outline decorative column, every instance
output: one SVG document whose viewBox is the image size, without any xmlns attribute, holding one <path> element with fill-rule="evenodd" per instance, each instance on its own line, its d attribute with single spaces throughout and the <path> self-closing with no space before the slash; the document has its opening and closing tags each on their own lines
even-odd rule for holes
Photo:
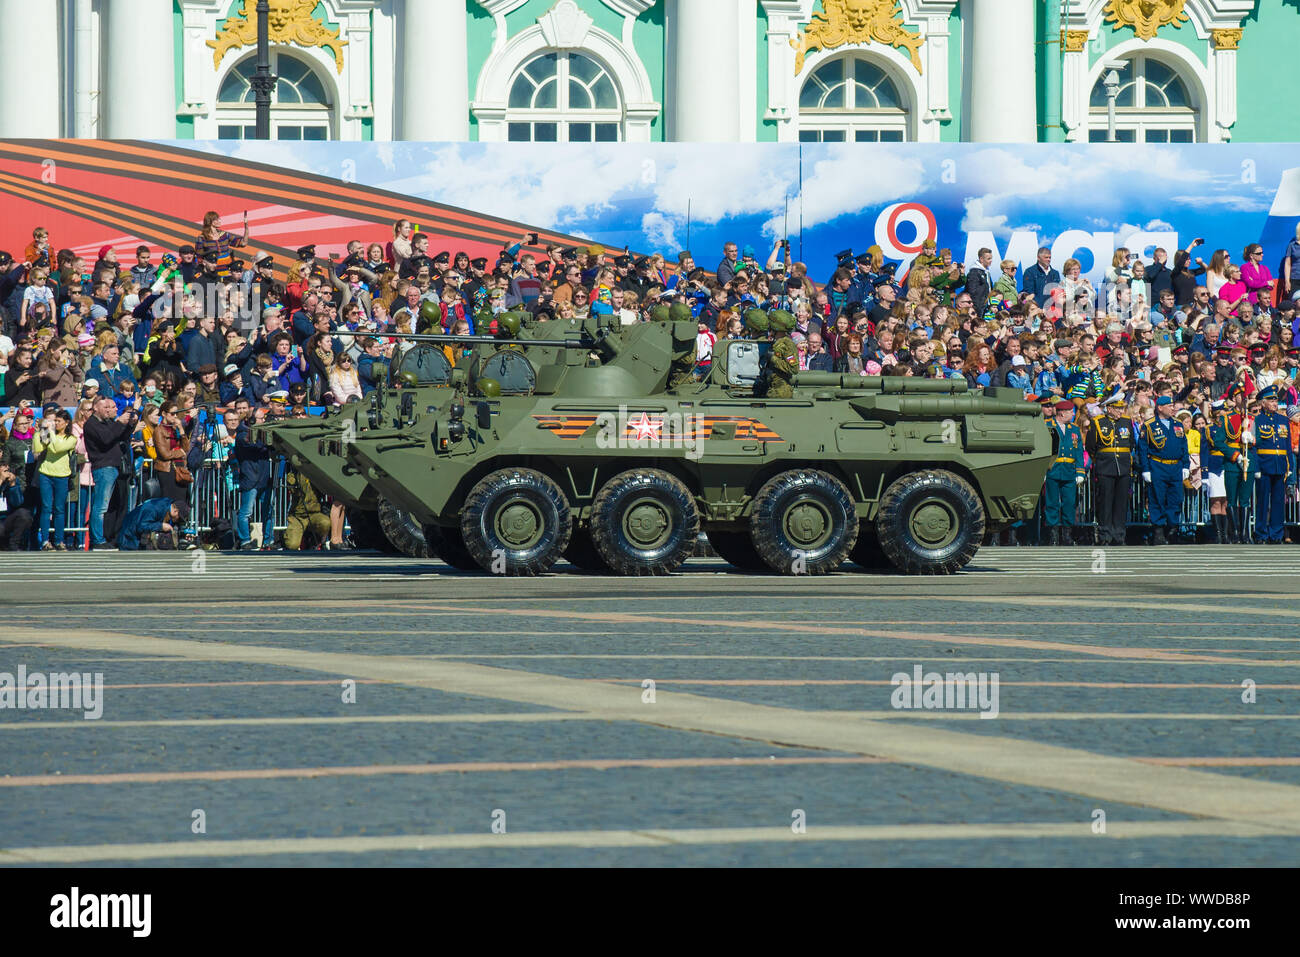
<svg viewBox="0 0 1300 957">
<path fill-rule="evenodd" d="M 176 135 L 175 43 L 172 0 L 139 0 L 131 4 L 104 3 L 101 15 L 107 31 L 102 46 L 104 91 L 100 99 L 107 139 L 174 139 Z"/>
<path fill-rule="evenodd" d="M 682 142 L 737 141 L 740 137 L 739 119 L 734 104 L 740 79 L 739 6 L 732 0 L 668 0 L 666 28 L 673 66 L 668 85 L 668 139 Z"/>
<path fill-rule="evenodd" d="M 971 49 L 970 140 L 977 142 L 1035 142 L 1037 138 L 1035 2 L 1031 0 L 963 0 L 963 13 L 972 20 Z"/>
<path fill-rule="evenodd" d="M 1215 78 L 1214 94 L 1216 103 L 1215 120 L 1219 141 L 1228 142 L 1231 138 L 1231 128 L 1237 120 L 1237 72 L 1236 63 L 1237 51 L 1243 32 L 1241 27 L 1211 30 Z M 1214 135 L 1216 130 L 1206 131 Z"/>
<path fill-rule="evenodd" d="M 1062 77 L 1062 103 L 1061 116 L 1066 142 L 1088 141 L 1088 104 L 1091 90 L 1088 86 L 1089 67 L 1087 49 L 1090 38 L 1088 29 L 1068 29 L 1062 31 L 1063 60 Z"/>
<path fill-rule="evenodd" d="M 464 141 L 468 139 L 469 92 L 468 87 L 466 8 L 463 0 L 405 0 L 397 28 L 402 51 L 401 84 L 399 95 L 402 139 L 414 141 Z"/>
<path fill-rule="evenodd" d="M 58 104 L 61 81 L 57 0 L 0 0 L 0 20 L 7 40 L 0 65 L 0 137 L 17 138 L 55 138 L 62 135 Z"/>
<path fill-rule="evenodd" d="M 348 53 L 346 62 L 344 83 L 347 105 L 342 118 L 349 128 L 350 135 L 344 138 L 361 140 L 364 120 L 375 120 L 375 111 L 371 93 L 373 63 L 371 54 L 372 46 L 370 12 L 362 10 L 347 14 L 346 36 Z"/>
<path fill-rule="evenodd" d="M 797 140 L 797 73 L 795 65 L 800 25 L 810 18 L 813 4 L 809 0 L 761 0 L 768 17 L 767 41 L 768 85 L 766 93 L 767 104 L 763 120 L 777 122 L 777 141 L 792 142 Z"/>
</svg>

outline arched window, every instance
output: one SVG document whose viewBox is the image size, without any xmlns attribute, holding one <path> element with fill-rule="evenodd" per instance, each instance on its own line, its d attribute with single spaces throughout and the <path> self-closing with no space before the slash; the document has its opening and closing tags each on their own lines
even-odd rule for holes
<svg viewBox="0 0 1300 957">
<path fill-rule="evenodd" d="M 1153 57 L 1141 54 L 1126 59 L 1127 69 L 1119 71 L 1120 83 L 1116 100 L 1116 139 L 1121 142 L 1170 143 L 1190 143 L 1196 140 L 1198 113 L 1186 83 L 1173 69 Z M 1108 101 L 1103 73 L 1091 90 L 1089 117 L 1089 142 L 1106 142 L 1108 135 Z"/>
<path fill-rule="evenodd" d="M 332 138 L 333 105 L 326 85 L 310 65 L 294 56 L 273 51 L 270 56 L 272 73 L 278 76 L 272 95 L 271 137 L 280 140 L 326 140 Z M 216 109 L 219 139 L 252 139 L 255 133 L 255 93 L 251 81 L 256 72 L 256 57 L 251 55 L 240 62 L 227 74 L 220 87 Z"/>
<path fill-rule="evenodd" d="M 864 56 L 850 55 L 823 63 L 805 81 L 800 94 L 800 118 L 799 141 L 804 142 L 899 142 L 907 140 L 908 112 L 897 85 L 879 65 Z"/>
<path fill-rule="evenodd" d="M 516 74 L 511 82 L 506 114 L 507 140 L 526 142 L 614 142 L 622 139 L 623 107 L 617 86 L 605 66 L 583 54 L 548 52 L 532 58 Z"/>
</svg>

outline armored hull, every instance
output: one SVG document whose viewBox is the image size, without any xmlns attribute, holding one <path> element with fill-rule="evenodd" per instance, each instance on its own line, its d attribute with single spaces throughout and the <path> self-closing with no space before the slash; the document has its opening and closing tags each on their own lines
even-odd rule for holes
<svg viewBox="0 0 1300 957">
<path fill-rule="evenodd" d="M 949 573 L 968 564 L 989 528 L 1033 516 L 1052 451 L 1051 437 L 1038 411 L 1017 389 L 968 394 L 966 381 L 799 373 L 785 398 L 770 398 L 739 374 L 738 354 L 726 359 L 734 374 L 654 392 L 594 394 L 545 388 L 540 374 L 534 387 L 521 394 L 476 395 L 472 387 L 437 404 L 398 415 L 394 427 L 362 430 L 344 452 L 359 474 L 383 496 L 414 516 L 463 560 L 502 574 L 538 574 L 565 555 L 579 564 L 632 575 L 669 573 L 690 555 L 700 529 L 731 564 L 790 574 L 821 574 L 850 561 L 866 567 L 892 566 L 908 573 Z"/>
</svg>

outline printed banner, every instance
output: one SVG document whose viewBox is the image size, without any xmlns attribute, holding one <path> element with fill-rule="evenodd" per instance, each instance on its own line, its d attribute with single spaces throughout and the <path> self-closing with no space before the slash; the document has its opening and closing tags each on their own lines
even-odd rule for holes
<svg viewBox="0 0 1300 957">
<path fill-rule="evenodd" d="M 320 255 L 343 252 L 349 239 L 387 242 L 394 220 L 406 217 L 432 236 L 431 249 L 489 256 L 535 230 L 541 243 L 597 244 L 609 250 L 660 251 L 670 260 L 689 247 L 698 265 L 713 269 L 727 240 L 751 246 L 761 263 L 784 237 L 818 282 L 829 278 L 837 252 L 877 246 L 904 271 L 929 237 L 970 265 L 981 247 L 1030 266 L 1040 245 L 1051 247 L 1055 265 L 1075 256 L 1094 283 L 1102 278 L 1116 248 L 1123 245 L 1149 259 L 1156 246 L 1171 251 L 1204 237 L 1206 261 L 1215 248 L 1227 248 L 1237 260 L 1246 244 L 1260 240 L 1274 269 L 1300 218 L 1300 170 L 1292 144 L 1190 145 L 1076 144 L 636 144 L 159 142 L 0 141 L 0 247 L 20 258 L 35 225 L 47 227 L 55 248 L 70 247 L 91 260 L 104 245 L 114 245 L 122 260 L 141 242 L 161 252 L 195 240 L 203 214 L 211 208 L 235 231 L 247 210 L 253 238 L 251 250 L 270 250 L 282 269 L 298 246 L 315 241 Z"/>
</svg>

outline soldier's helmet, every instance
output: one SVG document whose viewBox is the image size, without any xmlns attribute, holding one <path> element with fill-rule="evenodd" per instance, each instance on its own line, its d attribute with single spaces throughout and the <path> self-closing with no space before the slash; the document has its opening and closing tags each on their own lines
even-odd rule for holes
<svg viewBox="0 0 1300 957">
<path fill-rule="evenodd" d="M 671 309 L 668 305 L 662 304 L 657 304 L 650 311 L 650 316 L 653 322 L 663 323 L 672 321 L 672 314 Z"/>
<path fill-rule="evenodd" d="M 501 384 L 497 380 L 490 378 L 479 378 L 476 384 L 477 391 L 483 396 L 489 398 L 497 398 L 501 396 Z"/>
<path fill-rule="evenodd" d="M 439 306 L 431 301 L 426 300 L 421 303 L 419 310 L 419 315 L 422 320 L 431 324 L 440 325 L 442 321 L 442 313 Z"/>
<path fill-rule="evenodd" d="M 517 313 L 509 312 L 497 317 L 497 338 L 506 339 L 512 339 L 517 337 L 522 327 L 522 319 Z"/>
<path fill-rule="evenodd" d="M 689 322 L 693 318 L 689 307 L 682 303 L 674 303 L 669 309 L 669 320 L 673 322 Z"/>
<path fill-rule="evenodd" d="M 743 318 L 745 329 L 752 334 L 766 334 L 770 326 L 770 322 L 768 314 L 757 308 L 753 308 L 744 313 Z"/>
<path fill-rule="evenodd" d="M 412 371 L 403 371 L 398 376 L 398 380 L 401 386 L 408 388 L 416 388 L 419 384 L 419 380 L 417 374 Z"/>
<path fill-rule="evenodd" d="M 796 323 L 793 315 L 785 310 L 775 310 L 770 314 L 769 319 L 770 329 L 780 335 L 785 335 L 794 329 Z"/>
</svg>

